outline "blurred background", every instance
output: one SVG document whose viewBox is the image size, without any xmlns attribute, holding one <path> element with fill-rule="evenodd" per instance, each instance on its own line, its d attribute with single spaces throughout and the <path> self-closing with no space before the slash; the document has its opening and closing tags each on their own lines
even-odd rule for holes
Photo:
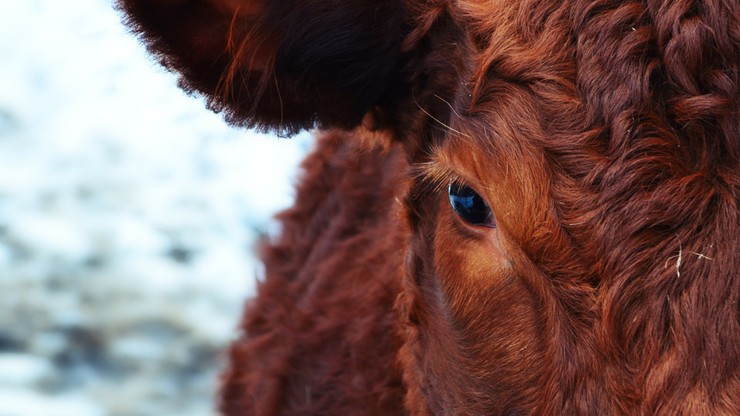
<svg viewBox="0 0 740 416">
<path fill-rule="evenodd" d="M 109 0 L 24 0 L 0 2 L 0 416 L 185 415 L 213 415 L 214 394 L 226 347 L 234 335 L 244 299 L 253 294 L 260 267 L 252 252 L 256 239 L 277 228 L 269 221 L 274 212 L 290 205 L 296 166 L 312 145 L 308 135 L 286 140 L 227 127 L 220 117 L 205 110 L 201 99 L 186 96 L 176 88 L 176 79 L 152 62 L 134 37 L 127 33 Z"/>
</svg>

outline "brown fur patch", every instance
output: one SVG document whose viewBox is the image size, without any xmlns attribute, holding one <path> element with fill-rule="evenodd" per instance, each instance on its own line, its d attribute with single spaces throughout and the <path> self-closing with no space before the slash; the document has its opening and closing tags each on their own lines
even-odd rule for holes
<svg viewBox="0 0 740 416">
<path fill-rule="evenodd" d="M 317 151 L 306 160 L 295 207 L 280 215 L 283 234 L 263 246 L 267 277 L 245 311 L 242 337 L 233 345 L 220 405 L 224 414 L 552 414 L 740 414 L 740 4 L 726 1 L 493 0 L 297 1 L 118 0 L 133 26 L 169 69 L 181 72 L 184 89 L 201 93 L 233 123 L 288 133 L 314 126 L 347 130 L 323 133 Z M 496 228 L 474 226 L 449 206 L 447 190 L 450 181 L 469 187 L 493 210 Z"/>
</svg>

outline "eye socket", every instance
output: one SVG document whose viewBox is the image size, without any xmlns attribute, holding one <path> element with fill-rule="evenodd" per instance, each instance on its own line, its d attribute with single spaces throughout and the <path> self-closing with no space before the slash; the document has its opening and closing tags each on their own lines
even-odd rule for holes
<svg viewBox="0 0 740 416">
<path fill-rule="evenodd" d="M 448 192 L 451 205 L 453 209 L 463 220 L 472 225 L 496 228 L 495 219 L 491 209 L 487 202 L 477 193 L 472 189 L 466 185 L 453 182 L 449 185 Z"/>
</svg>

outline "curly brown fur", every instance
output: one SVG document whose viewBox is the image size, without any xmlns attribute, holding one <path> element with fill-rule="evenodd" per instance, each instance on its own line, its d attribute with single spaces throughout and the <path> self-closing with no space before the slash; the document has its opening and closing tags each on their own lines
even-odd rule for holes
<svg viewBox="0 0 740 416">
<path fill-rule="evenodd" d="M 169 69 L 181 72 L 184 89 L 201 93 L 233 123 L 290 133 L 309 126 L 345 129 L 322 134 L 317 151 L 307 159 L 295 207 L 281 215 L 282 235 L 264 246 L 266 278 L 245 312 L 242 337 L 231 348 L 231 364 L 225 376 L 221 407 L 225 414 L 377 414 L 546 415 L 637 414 L 740 415 L 740 3 L 720 0 L 619 1 L 599 0 L 430 0 L 366 1 L 118 0 L 133 25 Z M 451 181 L 469 186 L 491 205 L 497 227 L 470 226 L 450 207 L 446 187 Z"/>
<path fill-rule="evenodd" d="M 223 410 L 225 414 L 342 414 L 401 414 L 404 391 L 395 354 L 401 342 L 397 332 L 397 320 L 391 312 L 394 300 L 400 288 L 397 274 L 403 260 L 406 233 L 398 227 L 396 201 L 403 188 L 401 181 L 405 162 L 399 149 L 359 151 L 345 135 L 335 133 L 323 137 L 315 154 L 303 164 L 303 184 L 296 195 L 303 203 L 279 215 L 284 231 L 277 241 L 265 246 L 263 260 L 272 266 L 259 288 L 260 296 L 250 303 L 243 325 L 246 334 L 231 347 L 232 366 L 225 376 Z"/>
</svg>

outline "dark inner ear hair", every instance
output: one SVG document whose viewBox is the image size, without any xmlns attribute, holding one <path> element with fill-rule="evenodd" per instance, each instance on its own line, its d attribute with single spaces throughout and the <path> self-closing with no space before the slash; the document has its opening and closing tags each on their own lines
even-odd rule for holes
<svg viewBox="0 0 740 416">
<path fill-rule="evenodd" d="M 400 94 L 396 81 L 400 76 L 400 46 L 405 29 L 400 1 L 303 1 L 293 2 L 290 14 L 286 14 L 279 6 L 271 7 L 264 21 L 284 28 L 275 57 L 274 72 L 281 98 L 288 94 L 306 117 L 306 123 L 302 127 L 329 127 L 352 128 L 359 124 L 362 118 L 373 106 L 378 104 L 388 95 Z"/>
</svg>

